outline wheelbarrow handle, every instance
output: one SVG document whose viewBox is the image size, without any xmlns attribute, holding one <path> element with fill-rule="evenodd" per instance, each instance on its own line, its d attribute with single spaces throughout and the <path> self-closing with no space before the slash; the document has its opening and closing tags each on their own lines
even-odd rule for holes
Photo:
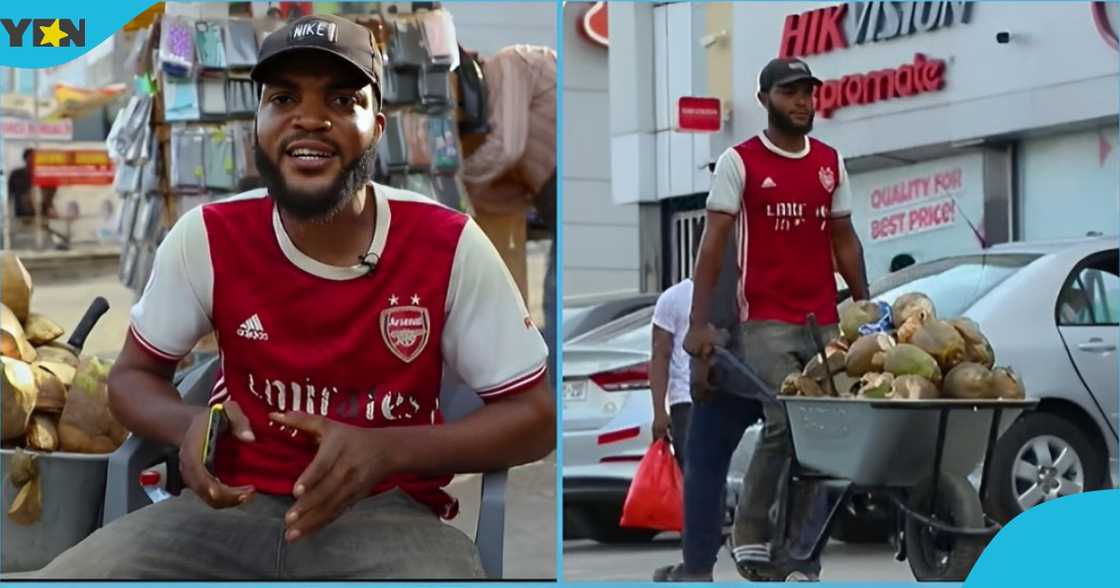
<svg viewBox="0 0 1120 588">
<path fill-rule="evenodd" d="M 735 396 L 768 404 L 780 404 L 777 398 L 777 391 L 772 389 L 758 374 L 754 369 L 725 348 L 716 345 L 713 349 L 713 355 L 716 362 L 732 376 L 737 380 L 733 385 L 723 385 L 721 389 Z"/>
</svg>

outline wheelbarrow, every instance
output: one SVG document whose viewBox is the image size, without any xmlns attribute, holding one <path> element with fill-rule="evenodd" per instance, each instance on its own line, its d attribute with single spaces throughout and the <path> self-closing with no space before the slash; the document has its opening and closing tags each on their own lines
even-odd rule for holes
<svg viewBox="0 0 1120 588">
<path fill-rule="evenodd" d="M 821 526 L 813 537 L 800 537 L 788 548 L 793 559 L 801 560 L 817 559 L 828 541 L 830 528 L 840 507 L 852 493 L 869 493 L 887 497 L 897 509 L 896 560 L 907 561 L 917 580 L 963 581 L 992 536 L 1002 527 L 983 511 L 982 503 L 996 439 L 1023 411 L 1034 407 L 1038 401 L 997 399 L 967 400 L 948 399 L 916 400 L 778 396 L 751 367 L 722 347 L 714 348 L 717 370 L 733 384 L 720 387 L 732 394 L 763 403 L 781 403 L 787 413 L 795 456 L 786 481 L 791 489 L 796 481 L 814 479 L 841 496 L 833 501 Z M 776 518 L 774 543 L 787 541 L 790 492 L 786 492 Z M 808 325 L 823 360 L 824 350 L 813 318 Z M 979 492 L 967 478 L 982 463 Z"/>
</svg>

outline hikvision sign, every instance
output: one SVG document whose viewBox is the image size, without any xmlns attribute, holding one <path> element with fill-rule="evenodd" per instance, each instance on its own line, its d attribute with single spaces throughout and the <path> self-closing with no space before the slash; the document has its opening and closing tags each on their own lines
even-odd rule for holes
<svg viewBox="0 0 1120 588">
<path fill-rule="evenodd" d="M 779 51 L 779 57 L 800 57 L 819 54 L 872 42 L 878 42 L 927 32 L 961 23 L 969 23 L 972 2 L 944 0 L 923 2 L 856 2 L 818 9 L 786 16 Z"/>
</svg>

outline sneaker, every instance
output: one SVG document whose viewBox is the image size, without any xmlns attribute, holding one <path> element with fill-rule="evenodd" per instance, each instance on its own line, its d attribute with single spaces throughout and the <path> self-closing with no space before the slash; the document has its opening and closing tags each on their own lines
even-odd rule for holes
<svg viewBox="0 0 1120 588">
<path fill-rule="evenodd" d="M 819 576 L 799 571 L 794 571 L 786 575 L 785 582 L 820 582 Z"/>
<path fill-rule="evenodd" d="M 652 578 L 654 582 L 713 582 L 713 577 L 711 573 L 703 574 L 690 574 L 686 573 L 683 563 L 673 565 L 660 567 L 655 570 Z"/>
</svg>

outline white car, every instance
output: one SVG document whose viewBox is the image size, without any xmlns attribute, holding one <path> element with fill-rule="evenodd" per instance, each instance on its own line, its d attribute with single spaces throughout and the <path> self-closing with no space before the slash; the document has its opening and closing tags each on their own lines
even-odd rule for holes
<svg viewBox="0 0 1120 588">
<path fill-rule="evenodd" d="M 656 535 L 656 531 L 620 528 L 618 524 L 624 499 L 639 462 L 652 441 L 651 429 L 653 414 L 648 372 L 650 353 L 652 307 L 646 307 L 567 341 L 564 348 L 563 395 L 563 491 L 565 537 L 587 537 L 606 543 L 648 540 Z"/>
</svg>

